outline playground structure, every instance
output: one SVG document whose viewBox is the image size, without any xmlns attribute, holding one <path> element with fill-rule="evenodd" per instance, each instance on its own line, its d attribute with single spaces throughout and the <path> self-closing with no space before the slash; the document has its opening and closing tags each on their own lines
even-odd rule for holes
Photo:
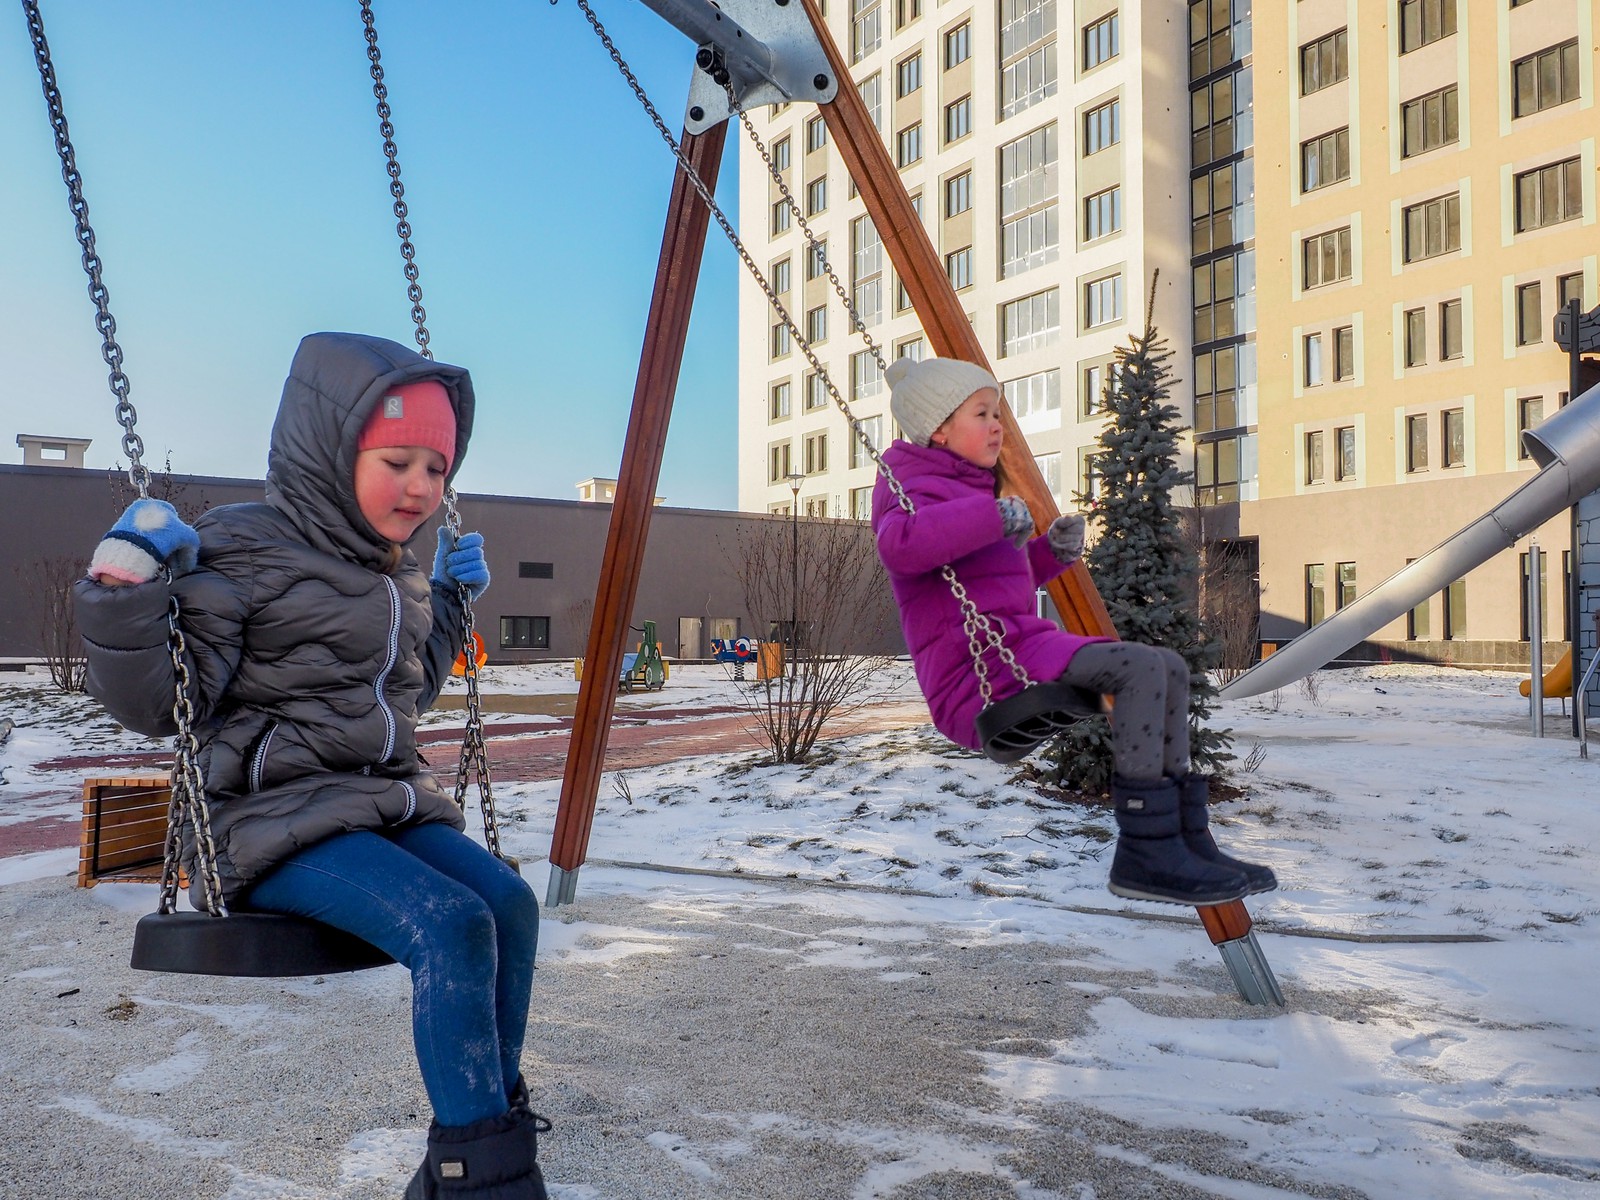
<svg viewBox="0 0 1600 1200">
<path fill-rule="evenodd" d="M 1524 443 L 1540 470 L 1499 504 L 1335 614 L 1280 647 L 1272 655 L 1228 683 L 1218 692 L 1221 700 L 1244 699 L 1295 683 L 1401 616 L 1431 594 L 1515 544 L 1550 519 L 1600 488 L 1600 385 L 1591 387 L 1539 425 L 1522 433 Z"/>
<path fill-rule="evenodd" d="M 619 683 L 622 690 L 631 692 L 637 685 L 648 691 L 660 690 L 665 684 L 667 670 L 662 657 L 655 621 L 646 620 L 638 631 L 643 635 L 636 652 L 625 654 L 620 668 Z"/>
</svg>

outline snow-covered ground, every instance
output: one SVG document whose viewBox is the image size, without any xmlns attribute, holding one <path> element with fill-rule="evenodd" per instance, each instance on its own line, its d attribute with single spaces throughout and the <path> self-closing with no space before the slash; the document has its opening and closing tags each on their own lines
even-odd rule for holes
<svg viewBox="0 0 1600 1200">
<path fill-rule="evenodd" d="M 955 751 L 925 727 L 848 739 L 805 767 L 770 768 L 744 753 L 606 777 L 577 906 L 547 911 L 529 1066 L 557 1126 L 545 1153 L 556 1200 L 663 1196 L 1054 1197 L 1598 1197 L 1600 1184 L 1600 756 L 1581 762 L 1552 701 L 1549 738 L 1533 739 L 1515 675 L 1384 667 L 1318 674 L 1315 685 L 1221 706 L 1220 723 L 1233 728 L 1245 798 L 1215 810 L 1219 841 L 1278 870 L 1282 890 L 1249 903 L 1288 1007 L 1245 1006 L 1188 910 L 1123 904 L 1104 890 L 1110 814 L 1055 802 L 1013 781 L 1016 772 Z M 274 1086 L 295 1092 L 293 1011 L 307 989 L 207 982 L 209 992 L 250 997 L 251 1021 L 196 1031 L 189 1055 L 134 1042 L 134 1021 L 63 1034 L 59 993 L 91 977 L 77 958 L 93 926 L 101 992 L 172 1007 L 171 981 L 126 972 L 114 955 L 151 889 L 121 886 L 74 893 L 59 877 L 74 868 L 73 851 L 0 859 L 0 905 L 14 916 L 0 953 L 11 1030 L 0 1044 L 0 1068 L 21 1084 L 0 1106 L 0 1126 L 53 1114 L 19 1144 L 114 1137 L 138 1161 L 171 1157 L 220 1181 L 209 1195 L 370 1197 L 397 1193 L 420 1145 L 420 1125 L 341 1109 L 323 1149 L 260 1166 L 281 1130 L 208 1143 L 175 1097 L 206 1061 L 235 1063 L 275 1046 Z M 38 763 L 64 754 L 143 745 L 29 679 L 0 676 L 0 714 L 18 722 L 0 756 L 0 856 L 8 822 L 71 811 L 58 796 L 13 809 L 6 794 L 49 790 Z M 389 1075 L 407 1081 L 403 974 L 394 969 L 326 983 L 317 1017 L 369 1037 L 374 994 L 392 1009 Z M 497 787 L 506 844 L 542 896 L 558 784 Z M 738 688 L 715 668 L 677 667 L 668 691 L 623 702 L 690 707 L 736 702 Z M 485 679 L 485 692 L 571 692 L 570 678 L 551 667 Z M 50 1083 L 61 1048 L 105 1058 L 107 1086 Z M 693 1068 L 656 1060 L 680 1039 L 702 1048 Z M 69 1171 L 61 1196 L 100 1195 Z M 20 1150 L 0 1137 L 0 1169 Z"/>
</svg>

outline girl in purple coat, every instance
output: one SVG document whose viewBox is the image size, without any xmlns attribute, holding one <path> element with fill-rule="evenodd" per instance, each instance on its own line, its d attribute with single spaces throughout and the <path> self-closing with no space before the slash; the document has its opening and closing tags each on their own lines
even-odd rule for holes
<svg viewBox="0 0 1600 1200">
<path fill-rule="evenodd" d="M 969 750 L 980 748 L 974 722 L 983 702 L 959 603 L 940 570 L 947 563 L 1032 681 L 1057 680 L 1114 697 L 1112 790 L 1119 833 L 1108 885 L 1113 893 L 1130 898 L 1202 905 L 1223 903 L 1277 886 L 1270 869 L 1230 858 L 1218 849 L 1207 828 L 1208 780 L 1189 770 L 1189 670 L 1184 658 L 1169 649 L 1069 633 L 1035 614 L 1035 592 L 1083 554 L 1086 520 L 1079 514 L 1062 515 L 1040 537 L 1021 497 L 1000 496 L 995 468 L 1002 444 L 1000 384 L 985 369 L 957 359 L 901 360 L 888 367 L 892 413 L 903 435 L 881 455 L 915 508 L 908 513 L 883 477 L 874 488 L 872 523 L 898 606 L 906 642 L 936 729 Z M 991 647 L 984 652 L 996 702 L 1023 687 Z"/>
</svg>

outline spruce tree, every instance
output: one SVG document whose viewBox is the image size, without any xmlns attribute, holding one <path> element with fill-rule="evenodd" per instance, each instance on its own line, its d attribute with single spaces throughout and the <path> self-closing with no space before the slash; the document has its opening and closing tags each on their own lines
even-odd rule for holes
<svg viewBox="0 0 1600 1200">
<path fill-rule="evenodd" d="M 1102 485 L 1097 499 L 1078 496 L 1098 534 L 1084 562 L 1122 639 L 1170 648 L 1182 654 L 1190 669 L 1191 764 L 1196 772 L 1215 772 L 1231 759 L 1229 732 L 1206 725 L 1217 691 L 1208 674 L 1220 657 L 1220 646 L 1205 636 L 1196 609 L 1197 562 L 1172 499 L 1174 489 L 1193 482 L 1193 475 L 1180 466 L 1181 412 L 1168 401 L 1175 378 L 1168 364 L 1173 354 L 1153 324 L 1154 277 L 1144 333 L 1132 335 L 1127 346 L 1118 348 L 1103 399 L 1107 416 L 1097 460 Z M 1059 786 L 1094 794 L 1108 790 L 1113 768 L 1110 728 L 1104 717 L 1078 722 L 1045 751 L 1044 779 Z"/>
</svg>

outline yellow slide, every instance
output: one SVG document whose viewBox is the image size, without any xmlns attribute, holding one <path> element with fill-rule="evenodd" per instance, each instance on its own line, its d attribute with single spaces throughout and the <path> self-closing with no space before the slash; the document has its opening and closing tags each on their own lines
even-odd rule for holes
<svg viewBox="0 0 1600 1200">
<path fill-rule="evenodd" d="M 1551 670 L 1543 676 L 1543 693 L 1546 698 L 1571 698 L 1573 689 L 1573 655 L 1571 647 Z M 1531 694 L 1531 679 L 1525 679 L 1519 685 L 1520 694 L 1525 697 Z"/>
</svg>

